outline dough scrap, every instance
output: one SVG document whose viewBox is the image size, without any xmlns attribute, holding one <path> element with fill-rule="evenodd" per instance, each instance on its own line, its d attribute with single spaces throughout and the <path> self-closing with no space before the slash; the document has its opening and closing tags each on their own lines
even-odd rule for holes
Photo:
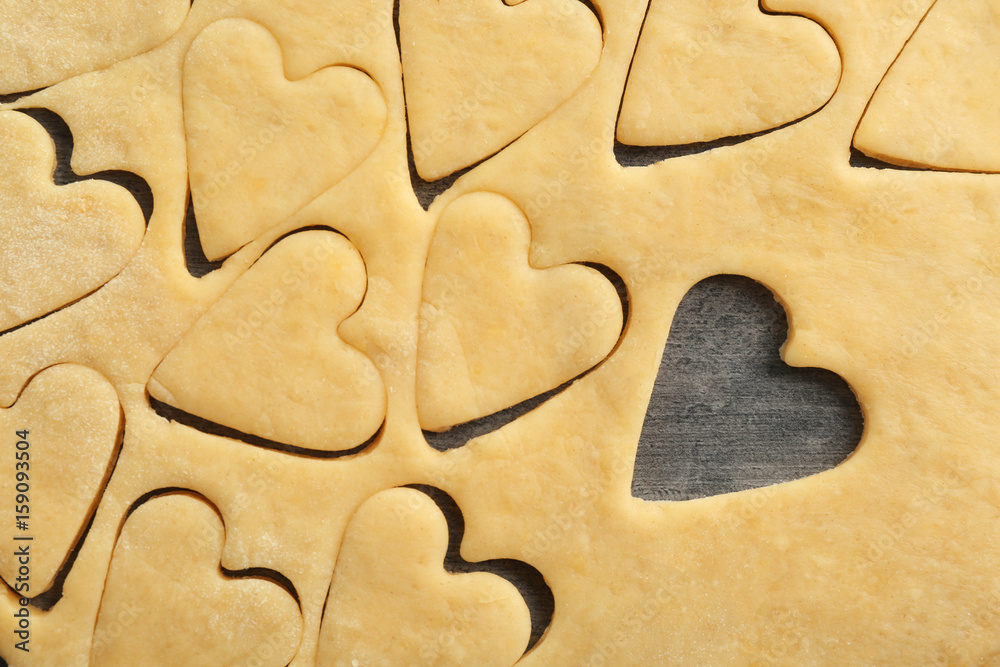
<svg viewBox="0 0 1000 667">
<path fill-rule="evenodd" d="M 153 374 L 148 388 L 152 397 L 188 412 L 239 431 L 301 448 L 324 451 L 344 451 L 361 444 L 377 431 L 385 415 L 385 390 L 377 369 L 363 354 L 340 339 L 336 327 L 358 307 L 364 295 L 366 279 L 362 257 L 347 239 L 330 230 L 311 230 L 294 234 L 277 243 L 233 285 L 166 357 Z"/>
<path fill-rule="evenodd" d="M 841 62 L 835 43 L 819 25 L 798 16 L 773 16 L 762 13 L 754 0 L 712 0 L 708 2 L 689 2 L 682 0 L 652 0 L 643 26 L 623 98 L 617 133 L 621 143 L 639 146 L 667 146 L 704 142 L 722 138 L 756 133 L 790 123 L 818 109 L 831 98 L 840 80 Z"/>
<path fill-rule="evenodd" d="M 368 75 L 352 67 L 327 67 L 299 81 L 289 82 L 282 73 L 280 45 L 266 29 L 247 20 L 231 19 L 210 25 L 193 43 L 184 64 L 184 112 L 192 195 L 205 255 L 213 261 L 227 256 L 285 219 L 354 170 L 374 148 L 382 134 L 386 120 L 385 102 L 379 89 Z"/>
<path fill-rule="evenodd" d="M 90 181 L 58 186 L 51 180 L 56 161 L 52 139 L 36 121 L 23 113 L 0 110 L 0 143 L 4 148 L 4 158 L 0 162 L 0 331 L 4 331 L 50 312 L 94 291 L 120 272 L 137 251 L 145 230 L 145 221 L 139 205 L 125 188 L 103 181 Z"/>
<path fill-rule="evenodd" d="M 327 603 L 317 663 L 325 667 L 363 665 L 390 667 L 401 664 L 503 666 L 513 665 L 525 650 L 530 633 L 530 618 L 524 600 L 512 584 L 492 574 L 481 572 L 450 574 L 443 567 L 449 531 L 444 516 L 429 497 L 414 489 L 397 488 L 374 495 L 358 509 L 347 529 Z"/>
<path fill-rule="evenodd" d="M 1000 56 L 1000 3 L 995 0 L 973 3 L 938 0 L 879 86 L 858 128 L 854 145 L 865 154 L 898 165 L 962 171 L 1000 172 Z"/>
<path fill-rule="evenodd" d="M 413 158 L 418 173 L 424 180 L 437 180 L 494 154 L 535 125 L 574 93 L 598 64 L 602 42 L 601 26 L 592 12 L 577 0 L 531 0 L 506 4 L 501 0 L 399 0 L 399 27 L 402 64 Z"/>
<path fill-rule="evenodd" d="M 122 415 L 117 395 L 111 384 L 97 372 L 81 366 L 61 365 L 44 370 L 32 379 L 14 405 L 0 411 L 3 459 L 10 463 L 0 468 L 0 492 L 11 506 L 9 520 L 3 522 L 2 542 L 7 546 L 0 554 L 0 577 L 22 597 L 33 598 L 49 589 L 96 508 L 118 450 Z M 21 562 L 18 555 L 26 548 L 29 554 L 27 563 Z M 25 529 L 17 527 L 15 517 L 25 521 Z M 26 572 L 20 572 L 19 565 L 27 565 Z"/>
<path fill-rule="evenodd" d="M 263 667 L 282 667 L 294 656 L 301 636 L 301 616 L 294 597 L 273 582 L 257 576 L 227 575 L 218 566 L 225 539 L 224 528 L 216 511 L 200 498 L 175 492 L 143 503 L 128 517 L 115 547 L 98 617 L 91 661 L 92 665 L 131 667 L 135 665 L 184 665 L 209 667 L 254 664 Z"/>
<path fill-rule="evenodd" d="M 575 265 L 536 270 L 526 261 L 531 232 L 523 212 L 508 199 L 493 193 L 471 193 L 449 204 L 441 213 L 428 256 L 423 285 L 417 379 L 417 406 L 422 428 L 436 431 L 488 415 L 559 386 L 602 361 L 618 341 L 622 326 L 621 304 L 613 285 L 593 268 Z"/>
<path fill-rule="evenodd" d="M 4 0 L 0 5 L 0 61 L 5 65 L 0 70 L 0 94 L 28 91 L 46 86 L 82 73 L 107 66 L 148 50 L 167 40 L 182 24 L 190 7 L 190 0 L 93 0 L 86 2 L 71 0 L 53 0 L 43 4 L 13 0 Z"/>
</svg>

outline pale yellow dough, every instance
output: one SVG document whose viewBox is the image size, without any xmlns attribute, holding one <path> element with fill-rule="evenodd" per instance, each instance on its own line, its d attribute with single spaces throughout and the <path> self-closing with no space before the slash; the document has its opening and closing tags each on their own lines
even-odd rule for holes
<svg viewBox="0 0 1000 667">
<path fill-rule="evenodd" d="M 717 124 L 711 134 L 737 135 L 820 109 L 800 122 L 737 144 L 636 168 L 622 168 L 615 156 L 616 123 L 647 8 L 645 0 L 596 0 L 603 46 L 593 54 L 599 29 L 583 2 L 527 0 L 516 5 L 401 2 L 402 65 L 389 0 L 196 0 L 177 34 L 148 53 L 61 83 L 15 103 L 54 109 L 73 129 L 77 173 L 126 168 L 148 180 L 156 206 L 138 253 L 102 290 L 0 338 L 0 405 L 11 405 L 37 372 L 63 362 L 87 365 L 114 385 L 126 417 L 120 455 L 58 601 L 48 612 L 31 606 L 31 654 L 12 648 L 17 595 L 0 595 L 0 655 L 12 665 L 98 666 L 116 661 L 157 665 L 185 664 L 187 650 L 225 662 L 230 634 L 179 631 L 188 625 L 237 628 L 252 648 L 279 632 L 273 663 L 304 667 L 397 631 L 399 637 L 433 634 L 423 612 L 447 609 L 465 585 L 441 571 L 442 526 L 432 507 L 400 518 L 398 486 L 430 483 L 452 496 L 464 515 L 463 559 L 521 559 L 542 573 L 556 601 L 551 626 L 519 665 L 974 665 L 1000 662 L 1000 549 L 1000 450 L 995 443 L 1000 401 L 1000 176 L 852 167 L 854 133 L 875 91 L 932 5 L 932 0 L 765 0 L 764 9 L 798 16 L 764 16 L 750 1 L 738 5 L 748 31 L 769 26 L 794 37 L 786 53 L 816 50 L 820 86 L 803 90 L 782 84 L 767 40 L 747 64 L 730 65 L 728 47 L 711 38 L 694 64 L 705 80 L 744 83 L 763 72 L 770 103 Z M 718 272 L 748 275 L 770 287 L 790 315 L 785 362 L 831 369 L 851 384 L 865 413 L 865 434 L 854 456 L 831 471 L 765 489 L 683 502 L 645 502 L 630 495 L 637 442 L 675 310 L 690 285 Z M 601 263 L 620 275 L 628 291 L 629 313 L 622 338 L 591 372 L 522 418 L 446 453 L 427 446 L 417 405 L 422 311 L 440 248 L 473 246 L 436 240 L 436 227 L 460 237 L 476 227 L 453 213 L 485 197 L 518 238 L 517 273 L 541 278 L 569 268 L 601 295 L 605 279 L 574 263 Z M 385 388 L 355 405 L 371 429 L 384 413 L 381 435 L 360 454 L 327 459 L 252 445 L 164 420 L 151 409 L 146 390 L 161 361 L 185 353 L 190 366 L 170 391 L 199 384 L 214 396 L 192 408 L 223 405 L 256 373 L 254 387 L 315 379 L 320 361 L 288 371 L 280 357 L 316 342 L 356 352 L 352 379 L 364 380 L 366 356 Z M 212 255 L 232 254 L 221 268 L 197 280 L 186 271 L 182 246 L 189 173 L 209 153 L 190 148 L 190 77 L 219 92 L 203 137 L 221 156 L 278 108 L 292 113 L 290 141 L 232 177 L 243 198 L 218 217 L 224 239 Z M 204 331 L 251 316 L 283 269 L 262 270 L 309 231 L 272 244 L 290 231 L 317 226 L 339 230 L 361 256 L 322 285 L 347 300 L 302 287 L 306 302 L 256 332 L 252 366 Z M 424 210 L 412 192 L 406 108 L 424 114 L 424 136 L 447 136 L 455 119 L 424 109 L 409 69 L 421 40 L 433 98 L 464 100 L 476 90 L 475 72 L 494 72 L 499 93 L 472 107 L 455 151 L 417 169 L 428 179 L 486 157 Z M 524 612 L 503 582 L 479 577 L 464 590 L 497 590 L 507 621 L 467 638 L 510 664 L 525 646 Z M 375 109 L 351 121 L 296 90 L 340 92 Z M 537 320 L 537 312 L 494 291 L 482 300 L 482 313 L 508 312 L 505 322 Z M 223 577 L 218 563 L 232 571 L 259 568 L 287 577 L 300 603 L 271 582 Z M 243 605 L 259 625 L 234 623 L 233 594 L 252 584 L 266 598 Z M 256 406 L 278 420 L 290 418 L 296 402 L 271 391 Z M 508 327 L 480 327 L 472 347 L 504 351 Z M 334 129 L 370 148 L 333 157 L 323 131 Z M 503 387 L 531 387 L 536 369 L 508 362 Z M 207 500 L 179 498 L 140 500 L 166 487 L 191 490 Z M 192 550 L 187 531 L 207 520 L 209 547 Z M 352 92 L 322 82 L 351 66 Z M 981 29 L 969 27 L 948 37 L 954 44 L 975 44 Z M 513 18 L 516 27 L 482 28 L 490 12 Z M 212 370 L 231 361 L 244 374 L 229 381 Z M 337 180 L 302 181 L 337 162 Z M 993 65 L 978 59 L 971 80 L 988 80 Z M 354 620 L 388 617 L 345 635 Z M 125 614 L 133 601 L 144 610 L 129 627 Z M 337 426 L 344 414 L 328 401 L 328 422 Z M 552 82 L 531 77 L 556 62 Z M 517 353 L 538 356 L 544 337 Z M 438 397 L 446 403 L 468 388 L 457 386 Z M 390 596 L 405 580 L 413 596 Z M 694 81 L 663 76 L 658 87 Z M 388 583 L 390 564 L 406 576 Z M 408 559 L 420 550 L 426 570 Z"/>
<path fill-rule="evenodd" d="M 443 563 L 448 543 L 448 529 L 444 516 L 429 497 L 414 489 L 394 489 L 377 494 L 361 506 L 348 525 L 326 606 L 327 612 L 321 632 L 317 665 L 333 667 L 419 665 L 497 667 L 513 665 L 525 650 L 530 632 L 529 612 L 515 586 L 495 575 L 482 572 L 451 574 L 444 570 Z"/>
<path fill-rule="evenodd" d="M 45 370 L 32 379 L 12 407 L 0 410 L 0 453 L 9 464 L 0 469 L 0 493 L 10 506 L 11 518 L 3 523 L 0 575 L 6 584 L 27 599 L 49 590 L 96 508 L 118 451 L 122 421 L 121 407 L 114 389 L 101 375 L 90 369 L 73 365 L 60 365 Z M 23 529 L 17 526 L 15 518 L 25 521 Z"/>
<path fill-rule="evenodd" d="M 257 576 L 223 573 L 218 562 L 226 539 L 223 526 L 214 508 L 199 498 L 177 493 L 151 499 L 128 516 L 115 547 L 95 631 L 92 664 L 110 667 L 133 667 L 137 665 L 183 665 L 193 667 L 215 667 L 253 665 L 276 667 L 286 665 L 298 647 L 302 621 L 294 598 L 274 582 Z"/>
<path fill-rule="evenodd" d="M 623 314 L 614 286 L 594 269 L 581 266 L 566 266 L 537 271 L 527 264 L 530 230 L 523 212 L 508 199 L 493 193 L 472 193 L 453 202 L 442 212 L 436 227 L 423 280 L 417 374 L 417 407 L 423 429 L 440 430 L 482 417 L 548 391 L 586 371 L 605 358 L 619 338 Z"/>
<path fill-rule="evenodd" d="M 374 434 L 384 419 L 385 409 L 384 385 L 371 361 L 338 337 L 337 326 L 359 306 L 365 290 L 365 269 L 360 255 L 347 239 L 332 231 L 314 230 L 294 234 L 275 245 L 232 286 L 165 358 L 150 379 L 150 395 L 175 407 L 248 434 L 307 449 L 333 451 L 352 449 Z"/>
<path fill-rule="evenodd" d="M 939 0 L 886 75 L 875 94 L 855 135 L 855 145 L 865 153 L 895 164 L 965 171 L 1000 172 L 1000 2 L 993 0 L 972 3 L 959 0 Z"/>
<path fill-rule="evenodd" d="M 531 128 L 575 92 L 597 65 L 602 45 L 601 26 L 593 13 L 577 0 L 535 0 L 506 4 L 500 0 L 399 0 L 399 22 L 401 55 L 412 151 L 417 172 L 426 180 L 436 180 L 488 157 Z"/>
<path fill-rule="evenodd" d="M 192 195 L 205 255 L 213 260 L 225 257 L 279 223 L 351 172 L 372 151 L 385 126 L 385 104 L 377 85 L 363 72 L 346 66 L 323 69 L 302 80 L 291 82 L 284 77 L 280 46 L 264 27 L 245 20 L 226 20 L 209 26 L 194 42 L 184 64 L 184 111 Z"/>
<path fill-rule="evenodd" d="M 120 271 L 135 254 L 144 233 L 144 216 L 132 195 L 122 187 L 103 181 L 81 182 L 57 187 L 52 180 L 56 159 L 51 138 L 35 120 L 19 112 L 3 111 L 0 115 L 0 143 L 3 147 L 3 157 L 0 161 L 0 332 L 48 313 L 77 299 L 100 287 Z"/>
<path fill-rule="evenodd" d="M 794 121 L 814 111 L 829 100 L 838 85 L 841 68 L 840 57 L 832 39 L 818 25 L 800 17 L 765 15 L 759 11 L 757 0 L 715 0 L 692 2 L 685 0 L 651 0 L 625 90 L 617 132 L 619 140 L 625 144 L 646 146 L 690 144 L 763 131 Z"/>
<path fill-rule="evenodd" d="M 50 0 L 41 3 L 18 0 L 3 0 L 0 4 L 0 88 L 0 94 L 30 91 L 94 69 L 105 67 L 159 45 L 175 33 L 185 19 L 190 6 L 190 0 Z"/>
</svg>

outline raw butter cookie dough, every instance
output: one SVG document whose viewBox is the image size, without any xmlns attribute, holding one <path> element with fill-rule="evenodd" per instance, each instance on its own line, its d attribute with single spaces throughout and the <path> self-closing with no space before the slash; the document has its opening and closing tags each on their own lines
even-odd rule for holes
<svg viewBox="0 0 1000 667">
<path fill-rule="evenodd" d="M 0 6 L 0 82 L 0 453 L 4 552 L 0 559 L 0 657 L 10 665 L 669 665 L 992 664 L 1000 662 L 999 452 L 995 439 L 1000 359 L 1000 121 L 995 109 L 998 3 L 919 0 L 716 0 L 698 5 L 673 0 L 342 0 L 200 0 L 174 3 L 49 3 L 43 12 Z M 637 442 L 675 310 L 690 286 L 716 273 L 745 275 L 766 285 L 789 313 L 784 362 L 833 370 L 850 384 L 864 413 L 865 432 L 853 456 L 833 470 L 770 487 L 682 502 L 649 502 L 631 496 Z M 70 169 L 80 177 L 125 170 L 145 181 L 154 197 L 148 225 L 126 189 L 100 180 L 57 186 L 45 128 L 18 110 L 39 108 L 59 114 L 74 135 Z M 512 572 L 529 576 L 554 602 L 552 615 L 539 614 Z M 469 427 L 471 436 L 442 451 L 428 444 L 436 431 Z M 465 533 L 442 519 L 439 497 L 457 504 Z"/>
</svg>

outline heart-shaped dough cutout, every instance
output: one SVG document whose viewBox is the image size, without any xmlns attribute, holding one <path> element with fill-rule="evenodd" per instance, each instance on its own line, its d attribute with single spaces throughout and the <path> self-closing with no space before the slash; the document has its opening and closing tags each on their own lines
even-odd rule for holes
<svg viewBox="0 0 1000 667">
<path fill-rule="evenodd" d="M 427 430 L 443 430 L 460 423 L 483 417 L 553 389 L 599 363 L 613 348 L 621 333 L 623 312 L 615 287 L 595 269 L 575 264 L 536 271 L 527 263 L 531 229 L 522 211 L 507 198 L 491 193 L 474 193 L 460 197 L 442 212 L 430 249 L 423 283 L 417 380 L 417 402 L 421 426 Z"/>
<path fill-rule="evenodd" d="M 632 479 L 632 495 L 649 500 L 686 500 L 778 484 L 833 469 L 854 452 L 862 436 L 863 418 L 857 399 L 845 380 L 827 369 L 788 366 L 778 354 L 789 329 L 783 305 L 768 288 L 744 276 L 724 275 L 705 279 L 691 288 L 676 309 L 643 424 Z"/>
<path fill-rule="evenodd" d="M 855 146 L 867 155 L 898 165 L 967 171 L 1000 172 L 1000 12 L 1000 2 L 964 2 L 952 0 L 939 0 L 932 8 L 884 78 L 871 101 L 855 136 Z"/>
<path fill-rule="evenodd" d="M 399 23 L 402 63 L 412 152 L 417 173 L 426 180 L 436 180 L 497 152 L 546 117 L 573 94 L 596 67 L 602 50 L 602 30 L 596 17 L 580 0 L 527 0 L 510 7 L 500 0 L 400 0 Z"/>
<path fill-rule="evenodd" d="M 4 64 L 0 71 L 0 94 L 34 90 L 89 71 L 105 67 L 147 51 L 164 42 L 180 28 L 191 6 L 190 0 L 61 0 L 47 0 L 43 9 L 31 2 L 0 2 L 0 61 Z"/>
<path fill-rule="evenodd" d="M 90 664 L 105 667 L 147 665 L 176 665 L 213 667 L 220 665 L 252 665 L 276 667 L 287 665 L 299 647 L 303 625 L 298 603 L 289 593 L 272 581 L 256 576 L 227 576 L 219 566 L 225 538 L 224 526 L 215 509 L 201 499 L 188 494 L 176 493 L 155 498 L 139 506 L 126 520 L 114 550 L 97 621 Z"/>
<path fill-rule="evenodd" d="M 0 447 L 5 464 L 0 467 L 0 491 L 10 504 L 11 516 L 4 523 L 2 541 L 7 547 L 0 551 L 0 574 L 5 582 L 23 597 L 34 597 L 50 587 L 82 533 L 97 505 L 118 450 L 122 413 L 117 394 L 111 384 L 96 371 L 77 365 L 60 365 L 46 369 L 33 378 L 12 407 L 0 411 Z M 29 562 L 26 575 L 19 570 L 19 557 L 27 552 Z"/>
<path fill-rule="evenodd" d="M 803 17 L 767 15 L 760 11 L 757 0 L 708 0 L 700 2 L 681 0 L 652 0 L 637 47 L 624 96 L 616 135 L 622 143 L 639 146 L 685 145 L 773 129 L 803 117 L 827 103 L 840 83 L 841 59 L 833 39 L 816 23 Z"/>
<path fill-rule="evenodd" d="M 148 384 L 151 396 L 181 410 L 248 434 L 309 450 L 344 451 L 363 443 L 379 429 L 386 410 L 385 388 L 372 361 L 338 337 L 337 326 L 357 309 L 367 289 L 364 262 L 355 247 L 343 236 L 328 230 L 309 230 L 286 237 L 267 252 L 211 307 L 159 365 Z"/>
<path fill-rule="evenodd" d="M 191 189 L 204 253 L 211 261 L 225 257 L 285 219 L 348 175 L 371 153 L 385 129 L 387 110 L 380 88 L 364 73 L 349 66 L 326 67 L 299 81 L 289 82 L 283 74 L 281 49 L 273 35 L 260 25 L 243 19 L 228 19 L 211 24 L 196 38 L 186 57 L 183 82 L 184 121 L 187 138 Z"/>
<path fill-rule="evenodd" d="M 145 219 L 138 204 L 128 190 L 109 182 L 93 180 L 57 187 L 53 181 L 56 158 L 52 139 L 38 123 L 27 115 L 13 111 L 0 111 L 0 144 L 5 152 L 0 164 L 0 331 L 6 330 L 58 309 L 96 290 L 120 272 L 136 253 L 145 232 Z"/>
<path fill-rule="evenodd" d="M 529 612 L 523 598 L 513 585 L 499 576 L 482 572 L 451 574 L 442 567 L 448 544 L 448 526 L 443 514 L 429 497 L 415 489 L 399 488 L 378 493 L 360 506 L 348 526 L 335 570 L 322 624 L 317 664 L 326 667 L 420 665 L 466 665 L 507 667 L 519 660 L 527 645 L 531 629 Z"/>
</svg>

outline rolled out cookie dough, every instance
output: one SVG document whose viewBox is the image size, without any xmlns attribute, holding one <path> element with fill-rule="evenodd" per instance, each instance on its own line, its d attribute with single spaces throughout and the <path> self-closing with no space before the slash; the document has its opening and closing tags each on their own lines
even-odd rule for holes
<svg viewBox="0 0 1000 667">
<path fill-rule="evenodd" d="M 66 308 L 0 336 L 0 402 L 9 406 L 39 371 L 67 362 L 92 368 L 114 386 L 125 415 L 120 457 L 52 609 L 31 606 L 31 654 L 13 648 L 18 596 L 0 595 L 0 657 L 16 665 L 100 665 L 103 654 L 133 665 L 153 646 L 170 646 L 146 663 L 183 664 L 187 649 L 229 660 L 228 629 L 179 645 L 165 628 L 186 624 L 231 629 L 259 649 L 278 631 L 270 661 L 302 667 L 366 648 L 391 626 L 406 641 L 432 634 L 460 603 L 506 611 L 502 618 L 451 647 L 496 647 L 488 656 L 511 664 L 523 651 L 526 616 L 509 586 L 483 576 L 464 589 L 441 570 L 442 525 L 432 506 L 403 514 L 414 484 L 436 485 L 455 500 L 466 522 L 460 555 L 468 562 L 516 559 L 540 571 L 556 602 L 550 625 L 519 665 L 655 665 L 989 664 L 998 661 L 1000 452 L 995 439 L 1000 363 L 1000 181 L 996 175 L 853 167 L 850 147 L 870 100 L 932 5 L 932 0 L 764 0 L 765 11 L 742 2 L 752 25 L 803 25 L 820 56 L 823 94 L 790 111 L 764 76 L 767 124 L 797 121 L 761 136 L 676 158 L 659 152 L 642 167 L 622 167 L 615 138 L 636 50 L 664 0 L 637 0 L 570 2 L 528 0 L 490 12 L 553 10 L 570 44 L 593 43 L 599 23 L 602 48 L 558 70 L 518 124 L 495 99 L 467 109 L 501 139 L 486 147 L 463 135 L 459 152 L 416 175 L 430 179 L 493 155 L 451 183 L 425 211 L 412 191 L 407 116 L 411 55 L 443 39 L 433 20 L 401 20 L 402 63 L 389 1 L 197 0 L 173 37 L 142 55 L 67 80 L 14 103 L 54 109 L 75 132 L 74 166 L 134 171 L 151 183 L 156 207 L 137 253 L 105 286 Z M 674 312 L 689 286 L 718 272 L 746 275 L 767 285 L 786 308 L 791 327 L 782 358 L 791 365 L 827 367 L 851 383 L 865 416 L 865 434 L 855 454 L 832 471 L 763 489 L 676 503 L 643 501 L 630 495 L 637 441 Z M 592 371 L 533 411 L 457 449 L 441 453 L 426 444 L 419 410 L 422 305 L 438 267 L 441 230 L 494 244 L 455 210 L 485 197 L 490 215 L 520 210 L 518 270 L 545 275 L 569 268 L 595 286 L 597 308 L 612 295 L 585 264 L 605 266 L 622 278 L 629 302 L 623 333 L 606 321 Z M 226 89 L 228 66 L 213 48 L 239 57 L 253 81 L 288 87 L 268 98 L 275 106 L 330 68 L 347 67 L 384 101 L 385 115 L 358 120 L 343 132 L 371 150 L 337 156 L 338 178 L 304 184 L 296 175 L 330 167 L 319 144 L 278 151 L 266 164 L 235 170 L 240 191 L 280 212 L 249 207 L 259 224 L 236 212 L 219 217 L 231 238 L 212 255 L 230 255 L 220 269 L 196 280 L 184 267 L 184 216 L 197 149 L 188 154 L 191 77 L 227 94 L 213 127 L 255 127 L 259 89 Z M 384 424 L 372 446 L 346 457 L 260 447 L 161 418 L 145 393 L 160 364 L 189 352 L 185 370 L 170 381 L 172 396 L 201 383 L 211 397 L 187 408 L 224 407 L 235 383 L 280 384 L 287 392 L 247 402 L 242 417 L 271 427 L 307 404 L 305 375 L 316 372 L 320 394 L 375 369 L 382 387 L 347 411 L 327 400 L 311 425 L 296 417 L 296 428 L 347 428 L 353 442 Z M 265 325 L 245 365 L 235 347 L 191 344 L 238 316 L 234 296 L 264 275 L 249 302 L 273 280 L 263 269 L 291 243 L 337 229 L 350 263 L 305 297 L 320 300 Z M 552 26 L 530 20 L 503 32 L 511 50 L 480 44 L 491 31 L 469 28 L 458 68 L 430 67 L 436 88 L 451 94 L 476 89 L 467 72 L 507 72 L 521 62 L 517 44 L 547 44 Z M 294 372 L 287 357 L 306 341 L 350 351 L 356 365 L 334 378 L 308 353 Z M 305 138 L 332 126 L 322 104 L 295 106 L 294 126 Z M 538 318 L 530 304 L 485 293 L 479 306 Z M 468 345 L 504 351 L 505 327 L 481 327 Z M 227 49 L 233 18 L 268 52 Z M 731 118 L 711 132 L 727 138 L 762 128 Z M 707 39 L 703 62 L 726 62 L 723 46 Z M 267 598 L 261 604 L 227 596 L 251 585 Z M 192 548 L 186 530 L 207 524 L 208 544 Z M 481 18 L 483 6 L 454 8 L 449 20 Z M 747 82 L 726 66 L 698 78 Z M 236 382 L 211 370 L 229 362 L 245 375 Z M 133 601 L 147 611 L 131 627 L 122 614 Z M 439 400 L 468 406 L 444 381 Z M 445 137 L 450 123 L 431 114 L 423 120 Z M 525 337 L 524 356 L 538 355 L 542 343 Z M 991 66 L 976 58 L 968 66 L 986 79 Z M 571 302 L 575 289 L 560 285 L 555 301 Z M 154 600 L 162 586 L 176 595 L 167 606 Z M 408 651 L 415 664 L 435 664 L 431 657 Z M 188 495 L 149 498 L 171 488 Z M 751 69 L 774 58 L 760 51 Z M 949 38 L 971 43 L 972 29 Z M 524 372 L 508 363 L 493 373 Z"/>
</svg>

